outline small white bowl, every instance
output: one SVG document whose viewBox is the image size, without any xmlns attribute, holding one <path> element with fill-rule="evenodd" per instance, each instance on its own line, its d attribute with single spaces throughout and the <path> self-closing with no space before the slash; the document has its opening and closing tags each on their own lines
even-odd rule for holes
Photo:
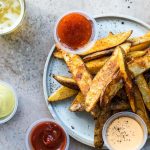
<svg viewBox="0 0 150 150">
<path fill-rule="evenodd" d="M 10 33 L 14 31 L 21 25 L 25 15 L 25 7 L 26 9 L 25 4 L 25 0 L 19 0 L 21 7 L 21 13 L 19 17 L 15 23 L 15 24 L 11 26 L 11 27 L 6 30 L 5 29 L 2 31 L 0 31 L 0 35 L 5 35 Z"/>
<path fill-rule="evenodd" d="M 98 30 L 96 21 L 92 16 L 85 12 L 81 11 L 72 11 L 68 12 L 61 16 L 57 21 L 55 25 L 54 32 L 54 38 L 57 46 L 63 50 L 70 53 L 75 54 L 80 54 L 86 51 L 91 48 L 92 48 L 96 41 L 98 37 Z M 72 50 L 66 45 L 60 42 L 59 37 L 57 35 L 57 28 L 58 24 L 62 18 L 69 14 L 73 14 L 71 13 L 76 13 L 82 15 L 87 18 L 87 19 L 91 21 L 92 25 L 92 34 L 90 40 L 85 46 L 81 47 L 80 48 L 76 50 Z"/>
<path fill-rule="evenodd" d="M 62 128 L 66 136 L 66 146 L 65 150 L 69 150 L 70 139 L 68 134 L 64 128 L 54 120 L 52 119 L 46 118 L 44 118 L 36 121 L 32 124 L 30 126 L 27 130 L 25 140 L 26 149 L 29 150 L 33 150 L 32 147 L 30 140 L 30 136 L 32 135 L 30 135 L 33 128 L 37 126 L 38 124 L 49 121 L 50 122 L 56 123 L 58 125 Z"/>
<path fill-rule="evenodd" d="M 13 110 L 11 114 L 5 117 L 1 118 L 0 119 L 0 124 L 6 123 L 8 121 L 14 116 L 17 110 L 18 104 L 18 100 L 17 95 L 13 87 L 9 84 L 3 81 L 0 81 L 0 84 L 2 84 L 6 86 L 11 89 L 13 93 L 15 98 L 14 97 L 15 103 L 15 105 Z"/>
<path fill-rule="evenodd" d="M 117 113 L 111 116 L 106 122 L 103 127 L 102 134 L 103 139 L 104 143 L 107 147 L 108 149 L 112 150 L 111 146 L 108 144 L 106 135 L 108 127 L 109 127 L 112 122 L 116 119 L 120 117 L 129 117 L 137 121 L 141 126 L 143 130 L 144 136 L 143 140 L 141 144 L 138 148 L 138 150 L 142 149 L 142 148 L 145 144 L 147 140 L 148 136 L 147 126 L 146 125 L 142 118 L 138 115 L 134 113 L 130 112 L 120 112 L 118 113 Z"/>
</svg>

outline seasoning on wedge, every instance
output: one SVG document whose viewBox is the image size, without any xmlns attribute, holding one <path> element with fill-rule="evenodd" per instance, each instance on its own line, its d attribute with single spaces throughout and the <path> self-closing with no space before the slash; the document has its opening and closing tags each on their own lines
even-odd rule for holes
<svg viewBox="0 0 150 150">
<path fill-rule="evenodd" d="M 87 62 L 91 60 L 97 59 L 102 57 L 111 55 L 114 50 L 115 49 L 108 49 L 108 50 L 97 52 L 92 54 L 86 55 L 88 56 L 83 57 L 84 62 Z"/>
<path fill-rule="evenodd" d="M 120 48 L 120 49 L 118 53 L 118 61 L 119 65 L 120 75 L 123 79 L 125 84 L 125 88 L 128 98 L 132 111 L 134 112 L 136 111 L 135 102 L 134 94 L 133 89 L 133 85 L 129 70 L 128 69 L 126 61 L 125 60 L 125 56 L 126 58 L 124 50 Z"/>
<path fill-rule="evenodd" d="M 112 81 L 112 79 L 113 75 L 117 72 L 119 68 L 118 67 L 117 59 L 118 51 L 118 47 L 117 47 L 114 52 L 110 59 L 106 62 L 106 63 L 100 70 L 96 75 L 93 80 L 89 90 L 86 97 L 85 102 L 85 107 L 87 112 L 90 112 L 95 106 L 99 99 L 103 94 L 107 85 Z"/>
<path fill-rule="evenodd" d="M 135 86 L 134 89 L 135 96 L 136 102 L 135 100 L 136 104 L 136 108 L 137 106 L 136 113 L 137 114 L 143 119 L 147 126 L 148 132 L 150 135 L 150 121 L 149 117 L 147 113 L 147 111 L 145 107 L 144 102 L 142 98 L 141 94 L 137 86 Z"/>
<path fill-rule="evenodd" d="M 150 57 L 149 53 L 150 49 L 146 49 L 148 50 L 148 53 L 142 57 L 137 58 L 128 63 L 128 68 L 132 73 L 133 77 L 135 77 L 141 74 L 147 70 L 150 69 Z M 107 105 L 111 100 L 123 86 L 123 85 L 120 75 L 118 74 L 119 75 L 115 75 L 114 79 L 111 82 L 107 87 L 103 96 L 103 105 Z"/>
<path fill-rule="evenodd" d="M 116 47 L 116 48 L 109 60 L 105 63 L 105 64 L 99 71 L 94 78 L 90 87 L 90 89 L 87 94 L 85 102 L 86 111 L 88 111 L 88 112 L 94 108 L 100 97 L 100 103 L 102 103 L 102 98 L 107 86 L 112 80 L 113 77 L 117 72 L 119 68 L 119 65 L 117 61 L 118 52 L 120 49 L 120 47 Z M 127 53 L 129 51 L 131 44 L 129 43 L 125 43 L 124 46 L 125 53 Z"/>
<path fill-rule="evenodd" d="M 150 42 L 150 37 L 149 33 L 148 33 L 144 35 L 139 37 L 135 37 L 127 40 L 127 41 L 132 43 L 132 47 L 133 46 L 139 45 L 146 42 Z"/>
<path fill-rule="evenodd" d="M 75 80 L 71 78 L 58 75 L 53 75 L 53 78 L 60 83 L 60 84 L 65 86 L 69 88 L 78 90 L 79 89 Z"/>
<path fill-rule="evenodd" d="M 93 46 L 94 47 L 81 54 L 82 55 L 86 55 L 96 52 L 108 49 L 119 45 L 126 41 L 130 36 L 132 33 L 132 31 L 127 31 L 129 32 L 124 32 L 117 34 L 113 34 L 115 35 L 108 36 L 104 38 L 102 38 L 96 41 L 95 45 Z"/>
<path fill-rule="evenodd" d="M 69 106 L 69 110 L 74 112 L 77 111 L 83 111 L 84 109 L 85 102 L 85 98 L 81 92 L 80 91 L 73 101 L 70 107 Z"/>
<path fill-rule="evenodd" d="M 53 54 L 55 58 L 62 59 L 63 59 L 62 51 L 56 48 Z"/>
<path fill-rule="evenodd" d="M 129 52 L 127 56 L 127 57 L 131 59 L 134 58 L 140 57 L 145 55 L 147 52 L 147 50 L 143 50 L 145 51 L 137 51 Z"/>
<path fill-rule="evenodd" d="M 133 51 L 139 51 L 147 49 L 149 46 L 150 48 L 150 41 L 148 41 L 143 43 L 142 43 L 131 47 L 130 49 L 131 53 Z"/>
<path fill-rule="evenodd" d="M 150 90 L 146 81 L 143 75 L 141 74 L 138 76 L 137 76 L 135 80 L 138 87 L 141 93 L 145 104 L 148 110 L 150 110 Z"/>
<path fill-rule="evenodd" d="M 80 56 L 77 55 L 64 52 L 63 51 L 63 56 L 66 63 L 69 69 L 72 74 L 73 78 L 76 82 L 80 89 L 83 95 L 86 96 L 87 93 L 92 82 L 92 77 L 90 73 L 88 71 L 83 61 L 80 57 Z"/>
</svg>

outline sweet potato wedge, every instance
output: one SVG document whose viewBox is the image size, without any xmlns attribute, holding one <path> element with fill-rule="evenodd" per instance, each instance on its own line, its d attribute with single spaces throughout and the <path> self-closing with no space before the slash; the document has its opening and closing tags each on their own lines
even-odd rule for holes
<svg viewBox="0 0 150 150">
<path fill-rule="evenodd" d="M 121 44 L 127 40 L 130 36 L 132 33 L 132 31 L 127 31 L 129 32 L 118 33 L 120 34 L 113 34 L 115 35 L 108 36 L 104 38 L 102 38 L 96 41 L 95 45 L 93 46 L 94 47 L 85 52 L 80 55 L 86 55 L 96 52 L 101 51 L 112 48 L 113 47 L 117 46 Z"/>
<path fill-rule="evenodd" d="M 58 75 L 53 75 L 53 78 L 60 83 L 60 84 L 69 88 L 79 90 L 78 86 L 75 80 L 72 78 L 67 77 Z"/>
<path fill-rule="evenodd" d="M 74 80 L 75 80 L 83 95 L 86 96 L 87 93 L 89 89 L 92 82 L 92 77 L 90 73 L 88 71 L 83 61 L 80 57 L 80 56 L 64 52 L 63 51 L 63 56 L 66 63 L 69 69 L 72 74 Z"/>
<path fill-rule="evenodd" d="M 83 61 L 86 62 L 90 61 L 91 60 L 97 59 L 102 57 L 111 55 L 114 50 L 115 49 L 108 49 L 110 50 L 106 50 L 98 52 L 92 54 L 86 55 L 88 56 L 83 57 Z"/>
<path fill-rule="evenodd" d="M 145 103 L 145 105 L 150 112 L 150 90 L 146 81 L 143 75 L 144 74 L 141 74 L 135 78 L 136 83 L 142 95 L 144 103 Z"/>
<path fill-rule="evenodd" d="M 121 48 L 120 47 L 120 51 L 118 53 L 118 60 L 120 72 L 120 75 L 123 79 L 125 84 L 125 88 L 128 98 L 132 111 L 135 112 L 136 110 L 135 103 L 135 99 L 133 89 L 133 85 L 129 70 L 128 69 L 127 64 L 125 58 L 126 57 L 125 54 L 124 50 Z"/>
<path fill-rule="evenodd" d="M 79 92 L 76 90 L 74 90 L 64 86 L 62 86 L 58 89 L 52 94 L 48 97 L 48 101 L 51 102 L 59 101 L 64 100 L 73 96 L 77 94 Z"/>
</svg>

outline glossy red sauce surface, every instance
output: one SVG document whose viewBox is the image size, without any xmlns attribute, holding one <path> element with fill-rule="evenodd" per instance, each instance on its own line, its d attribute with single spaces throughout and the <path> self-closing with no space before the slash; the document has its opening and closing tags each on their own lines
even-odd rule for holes
<svg viewBox="0 0 150 150">
<path fill-rule="evenodd" d="M 81 47 L 82 47 L 88 43 L 91 37 L 92 33 L 92 24 L 90 20 L 89 20 L 84 16 L 77 13 L 72 13 L 63 17 L 58 24 L 57 29 L 57 34 L 60 40 L 60 42 L 66 45 L 72 49 L 75 50 Z"/>
<path fill-rule="evenodd" d="M 35 150 L 65 150 L 66 144 L 66 140 L 67 142 L 66 136 L 64 131 L 60 126 L 53 122 L 44 122 L 39 124 L 32 130 L 30 138 L 32 146 L 34 149 Z"/>
</svg>

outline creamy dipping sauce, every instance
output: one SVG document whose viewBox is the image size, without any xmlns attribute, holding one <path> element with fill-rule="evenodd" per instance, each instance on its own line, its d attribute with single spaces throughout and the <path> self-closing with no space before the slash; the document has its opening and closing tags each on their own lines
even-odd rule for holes
<svg viewBox="0 0 150 150">
<path fill-rule="evenodd" d="M 116 119 L 110 124 L 110 125 L 107 130 L 107 134 L 106 135 L 108 144 L 112 147 L 113 150 L 136 150 L 143 141 L 144 135 L 143 130 L 139 123 L 135 120 L 129 117 L 120 117 Z"/>
<path fill-rule="evenodd" d="M 8 30 L 19 21 L 19 18 L 21 14 L 21 5 L 19 0 L 0 0 L 0 33 Z"/>
<path fill-rule="evenodd" d="M 0 83 L 0 118 L 6 117 L 7 116 L 11 114 L 14 109 L 15 105 L 15 96 L 11 88 L 8 86 L 2 83 Z"/>
</svg>

